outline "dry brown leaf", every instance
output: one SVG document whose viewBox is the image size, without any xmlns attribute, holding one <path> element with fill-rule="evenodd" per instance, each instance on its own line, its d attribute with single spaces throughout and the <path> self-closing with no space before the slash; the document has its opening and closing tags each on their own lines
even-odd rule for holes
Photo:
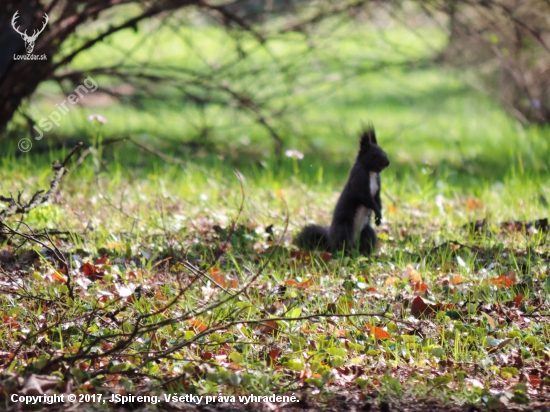
<svg viewBox="0 0 550 412">
<path fill-rule="evenodd" d="M 279 332 L 278 331 L 279 324 L 275 321 L 268 320 L 259 328 L 259 332 L 262 334 L 268 334 L 275 335 Z"/>
<path fill-rule="evenodd" d="M 97 259 L 94 264 L 103 265 L 108 263 L 108 255 L 106 254 L 101 258 Z"/>
<path fill-rule="evenodd" d="M 404 278 L 408 278 L 409 279 L 411 283 L 418 283 L 422 282 L 422 278 L 418 271 L 415 270 L 412 266 L 413 265 L 407 265 L 406 268 L 404 275 Z"/>
<path fill-rule="evenodd" d="M 474 209 L 479 209 L 483 208 L 484 205 L 483 202 L 478 199 L 474 198 L 470 199 L 466 202 L 466 208 L 471 211 L 476 210 Z"/>
<path fill-rule="evenodd" d="M 281 349 L 277 348 L 271 348 L 268 353 L 270 362 L 270 364 L 275 364 L 281 352 Z"/>
<path fill-rule="evenodd" d="M 199 320 L 195 319 L 191 319 L 187 321 L 191 326 L 200 332 L 202 332 L 209 328 L 208 327 L 208 326 Z"/>
<path fill-rule="evenodd" d="M 227 282 L 225 277 L 221 272 L 219 268 L 215 267 L 209 270 L 209 274 L 212 280 L 224 288 L 228 286 L 228 282 Z"/>
<path fill-rule="evenodd" d="M 506 275 L 502 275 L 496 278 L 486 280 L 485 283 L 489 283 L 493 285 L 497 286 L 497 288 L 507 288 L 511 287 L 515 285 L 515 280 L 514 280 L 510 277 Z M 515 278 L 515 273 L 514 276 Z"/>
<path fill-rule="evenodd" d="M 310 278 L 305 281 L 300 283 L 292 279 L 285 281 L 285 285 L 290 286 L 292 286 L 301 289 L 306 289 L 310 287 L 313 282 L 313 280 L 314 279 Z"/>
<path fill-rule="evenodd" d="M 387 278 L 385 282 L 385 286 L 391 286 L 395 284 L 395 282 L 399 280 L 399 278 L 394 276 L 391 276 Z"/>
<path fill-rule="evenodd" d="M 93 281 L 104 278 L 105 270 L 101 269 L 90 263 L 85 263 L 80 269 L 83 274 L 88 278 Z"/>
<path fill-rule="evenodd" d="M 530 374 L 529 376 L 528 374 L 529 381 L 532 385 L 537 386 L 539 386 L 541 383 L 541 378 L 538 376 Z"/>
<path fill-rule="evenodd" d="M 51 275 L 52 278 L 55 283 L 63 284 L 66 283 L 66 279 L 60 274 L 56 271 L 54 271 Z"/>
<path fill-rule="evenodd" d="M 517 295 L 512 301 L 514 303 L 518 305 L 522 302 L 523 298 L 523 295 L 521 294 Z"/>
<path fill-rule="evenodd" d="M 428 289 L 428 285 L 422 282 L 418 282 L 420 283 L 415 283 L 413 284 L 413 288 L 415 292 L 415 294 L 420 295 L 425 293 Z"/>
<path fill-rule="evenodd" d="M 391 339 L 392 337 L 390 334 L 381 328 L 371 325 L 367 325 L 367 328 L 370 329 L 370 333 L 374 335 L 376 339 Z"/>
</svg>

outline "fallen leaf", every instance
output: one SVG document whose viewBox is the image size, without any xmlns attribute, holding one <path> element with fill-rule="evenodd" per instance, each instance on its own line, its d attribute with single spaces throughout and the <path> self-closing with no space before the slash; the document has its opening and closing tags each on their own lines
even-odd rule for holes
<svg viewBox="0 0 550 412">
<path fill-rule="evenodd" d="M 515 285 L 515 281 L 513 280 L 509 277 L 505 275 L 504 275 L 499 276 L 499 277 L 487 280 L 485 283 L 489 283 L 493 285 L 497 286 L 497 288 L 507 288 L 511 287 Z"/>
<path fill-rule="evenodd" d="M 481 312 L 481 315 L 485 318 L 486 322 L 490 325 L 492 329 L 496 329 L 497 325 L 496 321 L 489 315 L 487 313 L 483 312 Z"/>
<path fill-rule="evenodd" d="M 80 269 L 83 274 L 88 278 L 93 281 L 104 278 L 105 270 L 98 268 L 94 265 L 90 263 L 85 263 Z"/>
<path fill-rule="evenodd" d="M 56 271 L 52 271 L 54 272 L 51 275 L 52 279 L 57 283 L 62 284 L 66 283 L 66 279 L 60 274 Z"/>
<path fill-rule="evenodd" d="M 538 376 L 530 374 L 528 377 L 530 383 L 535 386 L 539 386 L 541 382 L 541 378 Z"/>
<path fill-rule="evenodd" d="M 209 274 L 212 280 L 215 282 L 220 286 L 224 287 L 224 288 L 228 286 L 228 282 L 226 280 L 225 276 L 221 273 L 219 268 L 215 267 L 209 270 Z"/>
<path fill-rule="evenodd" d="M 419 317 L 423 315 L 427 315 L 431 314 L 434 310 L 430 310 L 429 305 L 425 303 L 421 297 L 417 296 L 413 301 L 411 307 L 411 314 L 415 317 Z"/>
<path fill-rule="evenodd" d="M 399 280 L 399 278 L 394 276 L 391 276 L 387 278 L 385 282 L 385 286 L 391 286 L 395 284 L 395 282 Z"/>
<path fill-rule="evenodd" d="M 450 283 L 454 285 L 460 284 L 463 283 L 463 279 L 459 276 L 457 275 L 453 277 Z"/>
<path fill-rule="evenodd" d="M 430 304 L 426 303 L 419 295 L 413 301 L 411 307 L 411 314 L 417 318 L 422 316 L 425 317 L 433 315 L 435 312 L 439 311 L 452 309 L 454 306 L 451 304 L 444 304 L 440 303 L 434 304 Z"/>
<path fill-rule="evenodd" d="M 274 349 L 270 349 L 268 353 L 270 361 L 270 364 L 275 364 L 281 352 L 281 349 L 277 348 L 272 348 Z"/>
<path fill-rule="evenodd" d="M 208 327 L 208 326 L 199 320 L 195 319 L 191 319 L 187 321 L 192 327 L 196 329 L 200 332 L 202 332 L 209 328 Z"/>
<path fill-rule="evenodd" d="M 473 199 L 469 199 L 466 203 L 466 208 L 471 211 L 474 211 L 472 210 L 483 208 L 484 205 L 483 202 L 478 199 L 474 198 Z"/>
<path fill-rule="evenodd" d="M 410 282 L 413 283 L 418 283 L 422 282 L 422 278 L 418 271 L 415 270 L 412 266 L 413 265 L 407 265 L 406 268 L 404 275 L 404 278 L 409 278 Z"/>
<path fill-rule="evenodd" d="M 332 256 L 332 254 L 328 252 L 320 252 L 319 254 L 323 262 L 327 263 L 331 260 Z"/>
<path fill-rule="evenodd" d="M 213 352 L 209 351 L 205 351 L 200 353 L 200 356 L 202 360 L 211 360 L 215 357 Z"/>
<path fill-rule="evenodd" d="M 259 332 L 262 334 L 269 334 L 276 335 L 278 331 L 278 327 L 279 327 L 278 323 L 275 321 L 268 320 L 259 328 Z"/>
<path fill-rule="evenodd" d="M 306 289 L 312 284 L 313 280 L 314 279 L 310 278 L 305 281 L 300 283 L 299 283 L 292 279 L 285 281 L 285 285 L 295 287 L 299 289 Z"/>
<path fill-rule="evenodd" d="M 292 250 L 290 252 L 290 256 L 291 262 L 298 263 L 303 263 L 307 264 L 311 262 L 311 255 L 309 252 L 305 252 Z"/>
<path fill-rule="evenodd" d="M 95 259 L 95 264 L 102 265 L 107 264 L 108 260 L 108 256 L 106 253 L 103 257 L 96 260 Z"/>
<path fill-rule="evenodd" d="M 377 339 L 391 339 L 392 337 L 390 334 L 381 328 L 371 325 L 367 325 L 367 328 L 369 328 L 371 332 L 375 337 Z"/>
<path fill-rule="evenodd" d="M 345 338 L 347 333 L 347 331 L 345 330 L 338 330 L 334 332 L 334 335 L 339 338 Z"/>
<path fill-rule="evenodd" d="M 422 282 L 418 283 L 413 284 L 413 288 L 416 294 L 424 294 L 428 289 L 428 285 Z"/>
</svg>

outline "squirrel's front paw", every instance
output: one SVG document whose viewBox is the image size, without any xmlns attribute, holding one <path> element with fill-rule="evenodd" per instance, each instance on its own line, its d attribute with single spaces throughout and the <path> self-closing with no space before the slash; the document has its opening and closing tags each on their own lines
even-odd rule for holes
<svg viewBox="0 0 550 412">
<path fill-rule="evenodd" d="M 380 216 L 376 216 L 375 218 L 375 222 L 376 226 L 380 226 L 381 225 L 381 221 L 382 217 Z"/>
</svg>

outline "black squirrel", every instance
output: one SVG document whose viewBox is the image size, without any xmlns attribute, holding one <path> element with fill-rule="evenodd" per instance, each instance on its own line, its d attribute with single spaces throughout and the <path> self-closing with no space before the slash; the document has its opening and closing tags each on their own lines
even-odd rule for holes
<svg viewBox="0 0 550 412">
<path fill-rule="evenodd" d="M 334 211 L 330 227 L 315 225 L 305 226 L 297 237 L 295 242 L 298 247 L 309 250 L 320 249 L 336 252 L 344 250 L 349 251 L 358 246 L 359 252 L 366 255 L 371 254 L 376 247 L 377 241 L 376 231 L 370 226 L 371 215 L 374 211 L 376 225 L 380 226 L 382 217 L 382 206 L 380 196 L 381 185 L 380 172 L 390 164 L 386 154 L 377 143 L 373 126 L 369 125 L 361 134 L 359 152 L 352 168 L 345 186 L 340 196 Z M 359 235 L 359 242 L 355 241 Z"/>
</svg>

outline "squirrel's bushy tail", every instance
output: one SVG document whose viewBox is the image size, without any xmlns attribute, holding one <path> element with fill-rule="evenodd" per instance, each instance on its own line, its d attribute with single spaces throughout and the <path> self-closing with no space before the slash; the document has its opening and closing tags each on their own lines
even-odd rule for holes
<svg viewBox="0 0 550 412">
<path fill-rule="evenodd" d="M 295 240 L 295 244 L 300 248 L 308 250 L 312 250 L 316 249 L 323 250 L 327 251 L 330 247 L 329 239 L 328 235 L 329 231 L 328 227 L 325 227 L 317 225 L 306 225 L 302 230 Z"/>
</svg>

